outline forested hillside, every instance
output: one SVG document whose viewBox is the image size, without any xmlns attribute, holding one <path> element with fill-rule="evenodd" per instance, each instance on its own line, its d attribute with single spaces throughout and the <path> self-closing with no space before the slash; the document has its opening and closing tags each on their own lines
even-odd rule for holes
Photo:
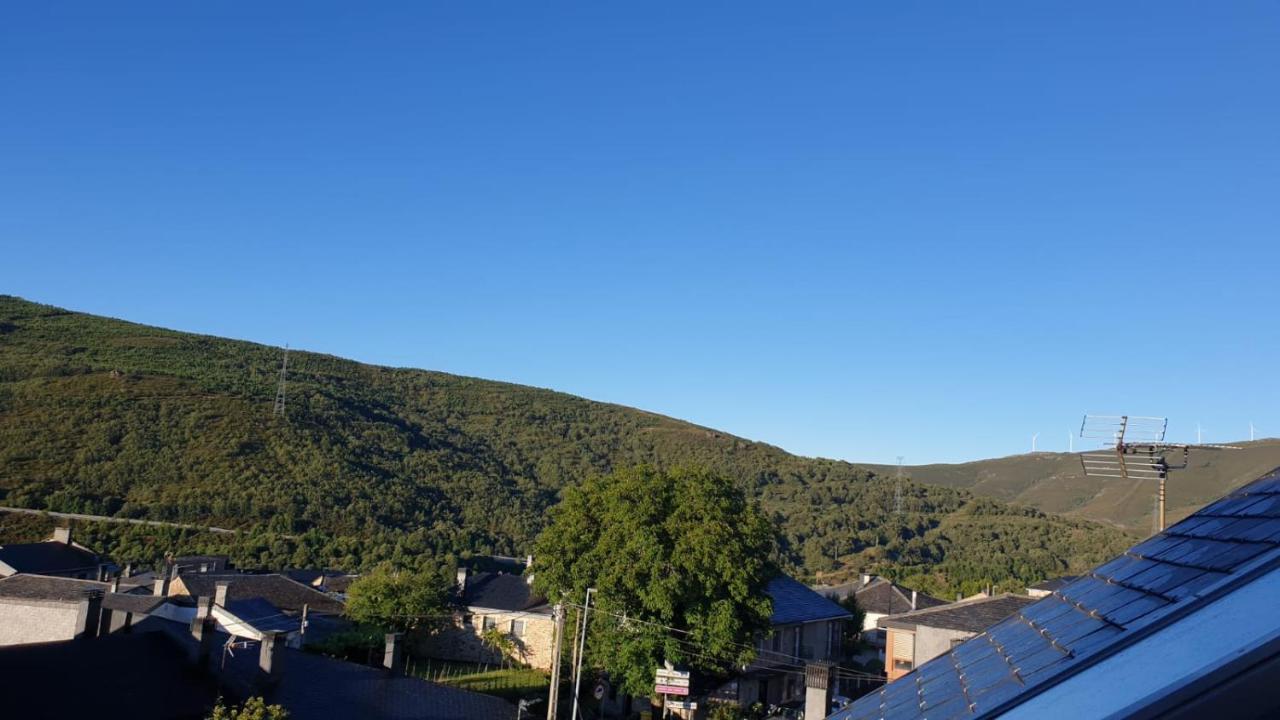
<svg viewBox="0 0 1280 720">
<path fill-rule="evenodd" d="M 469 552 L 521 554 L 528 549 L 562 488 L 597 473 L 635 464 L 704 466 L 738 479 L 781 524 L 787 541 L 783 562 L 811 572 L 872 567 L 918 577 L 939 593 L 991 583 L 1013 585 L 1090 565 L 1128 544 L 1132 538 L 1094 524 L 1048 516 L 944 487 L 907 484 L 903 512 L 893 513 L 893 481 L 848 463 L 796 457 L 776 448 L 654 414 L 539 389 L 427 371 L 378 367 L 313 353 L 291 352 L 287 416 L 274 418 L 272 408 L 281 349 L 142 326 L 0 296 L 0 505 L 208 524 L 246 530 L 237 540 L 96 524 L 93 537 L 126 560 L 152 561 L 165 551 L 224 545 L 244 563 L 366 567 L 387 558 L 404 562 Z M 11 535 L 35 533 L 30 522 L 4 518 L 0 523 Z"/>
<path fill-rule="evenodd" d="M 1112 478 L 1084 477 L 1078 454 L 1039 452 L 958 464 L 940 464 L 916 466 L 908 469 L 910 477 L 918 482 L 961 488 L 1002 501 L 1024 503 L 1046 512 L 1108 523 L 1138 533 L 1148 533 L 1152 527 L 1155 487 L 1149 479 L 1124 481 Z M 1193 450 L 1187 468 L 1171 471 L 1167 488 L 1168 522 L 1177 521 L 1232 490 L 1254 480 L 1280 465 L 1280 439 L 1229 442 L 1235 449 Z M 886 467 L 869 466 L 872 471 L 891 471 Z"/>
</svg>

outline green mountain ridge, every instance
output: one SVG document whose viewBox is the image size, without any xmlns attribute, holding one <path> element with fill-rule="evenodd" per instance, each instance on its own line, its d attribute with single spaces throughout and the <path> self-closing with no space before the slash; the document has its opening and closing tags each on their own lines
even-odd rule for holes
<svg viewBox="0 0 1280 720">
<path fill-rule="evenodd" d="M 991 583 L 1011 587 L 1089 566 L 1129 544 L 1131 537 L 1091 522 L 1049 516 L 940 485 L 906 484 L 902 512 L 894 511 L 894 480 L 846 462 L 794 456 L 774 447 L 656 414 L 541 389 L 422 370 L 384 368 L 314 353 L 291 351 L 286 418 L 272 416 L 281 349 L 132 324 L 0 296 L 0 505 L 213 525 L 246 530 L 228 550 L 246 565 L 321 565 L 358 569 L 383 561 L 413 564 L 422 558 L 474 553 L 524 554 L 562 489 L 589 476 L 636 464 L 702 466 L 737 479 L 779 521 L 785 538 L 781 561 L 795 571 L 839 577 L 865 567 L 916 580 L 936 592 L 969 591 Z M 95 527 L 93 536 L 124 561 L 153 561 L 163 552 L 209 548 L 212 539 L 147 530 Z M 33 533 L 30 524 L 0 517 L 0 542 L 6 533 Z"/>
<path fill-rule="evenodd" d="M 1078 453 L 1038 452 L 957 464 L 932 464 L 903 468 L 909 477 L 917 482 L 963 489 L 994 499 L 1032 506 L 1047 513 L 1105 523 L 1143 535 L 1152 529 L 1156 487 L 1151 481 L 1085 477 Z M 1280 439 L 1268 439 L 1224 443 L 1240 449 L 1192 449 L 1187 468 L 1171 470 L 1167 484 L 1167 519 L 1170 524 L 1280 465 Z M 871 471 L 886 474 L 897 470 L 891 466 L 869 465 Z M 1177 465 L 1181 458 L 1171 457 L 1170 462 Z"/>
</svg>

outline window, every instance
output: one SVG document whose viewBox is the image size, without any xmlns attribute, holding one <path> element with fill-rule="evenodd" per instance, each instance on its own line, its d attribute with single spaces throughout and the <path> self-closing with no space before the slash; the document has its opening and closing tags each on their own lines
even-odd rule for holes
<svg viewBox="0 0 1280 720">
<path fill-rule="evenodd" d="M 912 661 L 898 658 L 894 658 L 894 669 L 897 670 L 909 671 L 914 668 Z"/>
<path fill-rule="evenodd" d="M 496 623 L 494 618 L 489 616 L 485 616 L 482 621 L 482 630 L 487 631 L 491 630 L 496 628 Z"/>
<path fill-rule="evenodd" d="M 474 623 L 472 615 L 464 613 L 462 616 L 462 625 L 468 628 L 473 627 Z"/>
<path fill-rule="evenodd" d="M 953 638 L 950 642 L 950 647 L 954 648 L 963 643 L 968 638 Z"/>
<path fill-rule="evenodd" d="M 510 632 L 511 636 L 518 638 L 524 637 L 525 631 L 525 621 L 512 619 L 510 623 Z"/>
</svg>

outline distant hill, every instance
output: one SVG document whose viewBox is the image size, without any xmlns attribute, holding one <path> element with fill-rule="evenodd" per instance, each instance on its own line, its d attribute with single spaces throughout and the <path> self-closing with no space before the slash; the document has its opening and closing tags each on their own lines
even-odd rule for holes
<svg viewBox="0 0 1280 720">
<path fill-rule="evenodd" d="M 219 526 L 243 531 L 233 539 L 99 524 L 87 530 L 122 561 L 152 561 L 168 550 L 209 551 L 222 542 L 244 564 L 360 568 L 382 561 L 410 563 L 469 552 L 524 555 L 563 487 L 617 467 L 639 464 L 705 466 L 736 478 L 779 520 L 786 539 L 781 560 L 804 572 L 850 572 L 865 567 L 917 578 L 935 592 L 970 591 L 990 582 L 1012 586 L 1088 566 L 1127 544 L 1130 538 L 1110 528 L 973 497 L 967 490 L 909 483 L 902 512 L 893 512 L 893 481 L 850 463 L 798 457 L 774 447 L 656 414 L 540 389 L 428 371 L 379 367 L 314 353 L 290 352 L 287 417 L 272 416 L 281 349 L 149 327 L 0 296 L 0 505 Z M 0 537 L 38 533 L 31 520 L 0 515 Z"/>
<path fill-rule="evenodd" d="M 1108 523 L 1140 534 L 1149 533 L 1152 528 L 1155 488 L 1151 482 L 1084 477 L 1078 454 L 1040 452 L 959 464 L 941 464 L 914 466 L 907 469 L 910 478 L 917 482 L 969 490 L 983 496 L 1030 505 L 1044 512 Z M 1226 443 L 1241 450 L 1192 450 L 1188 469 L 1171 471 L 1167 487 L 1167 515 L 1170 523 L 1183 518 L 1208 503 L 1280 465 L 1280 439 Z M 868 465 L 873 472 L 888 473 L 896 468 Z"/>
</svg>

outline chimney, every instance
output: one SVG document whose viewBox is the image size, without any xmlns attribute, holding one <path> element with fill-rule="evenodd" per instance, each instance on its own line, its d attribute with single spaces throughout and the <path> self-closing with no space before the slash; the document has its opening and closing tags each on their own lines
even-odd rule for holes
<svg viewBox="0 0 1280 720">
<path fill-rule="evenodd" d="M 53 531 L 53 541 L 68 545 L 72 544 L 72 532 L 70 526 L 66 527 L 55 527 Z"/>
<path fill-rule="evenodd" d="M 861 585 L 864 587 L 871 582 L 871 575 L 864 572 L 860 574 Z"/>
<path fill-rule="evenodd" d="M 220 581 L 215 584 L 215 593 L 213 603 L 218 606 L 225 608 L 227 605 L 230 581 Z"/>
<path fill-rule="evenodd" d="M 812 663 L 805 666 L 805 695 L 804 718 L 826 718 L 830 713 L 833 689 L 832 676 L 832 666 L 828 663 Z"/>
<path fill-rule="evenodd" d="M 383 665 L 389 675 L 398 675 L 402 673 L 402 649 L 403 633 L 388 633 L 385 638 L 385 647 Z"/>
<path fill-rule="evenodd" d="M 214 602 L 214 598 L 209 596 L 201 596 L 196 598 L 196 619 L 202 619 L 211 616 L 211 609 Z"/>
<path fill-rule="evenodd" d="M 167 572 L 156 577 L 153 590 L 153 596 L 160 597 L 167 597 L 169 592 L 170 578 Z"/>
<path fill-rule="evenodd" d="M 123 571 L 122 576 L 127 578 L 133 576 L 133 569 L 131 563 L 126 563 Z"/>
<path fill-rule="evenodd" d="M 456 581 L 460 598 L 465 595 L 468 573 L 468 569 L 464 566 L 457 568 L 456 575 Z"/>
<path fill-rule="evenodd" d="M 913 611 L 917 609 L 918 592 L 916 590 L 912 590 L 911 595 L 911 608 Z"/>
<path fill-rule="evenodd" d="M 87 590 L 79 604 L 77 616 L 75 639 L 91 639 L 97 636 L 101 618 L 103 594 L 102 590 Z"/>
<path fill-rule="evenodd" d="M 120 576 L 116 576 L 111 579 L 109 588 L 111 593 L 118 593 L 120 585 Z"/>
<path fill-rule="evenodd" d="M 191 621 L 190 628 L 191 635 L 195 641 L 191 649 L 191 663 L 202 669 L 206 663 L 210 662 L 216 628 L 216 624 L 213 618 L 206 615 L 198 616 Z"/>
<path fill-rule="evenodd" d="M 284 635 L 278 631 L 264 631 L 260 642 L 259 663 L 259 669 L 267 681 L 273 681 L 278 680 L 282 670 L 282 658 L 281 651 L 285 643 Z"/>
</svg>

